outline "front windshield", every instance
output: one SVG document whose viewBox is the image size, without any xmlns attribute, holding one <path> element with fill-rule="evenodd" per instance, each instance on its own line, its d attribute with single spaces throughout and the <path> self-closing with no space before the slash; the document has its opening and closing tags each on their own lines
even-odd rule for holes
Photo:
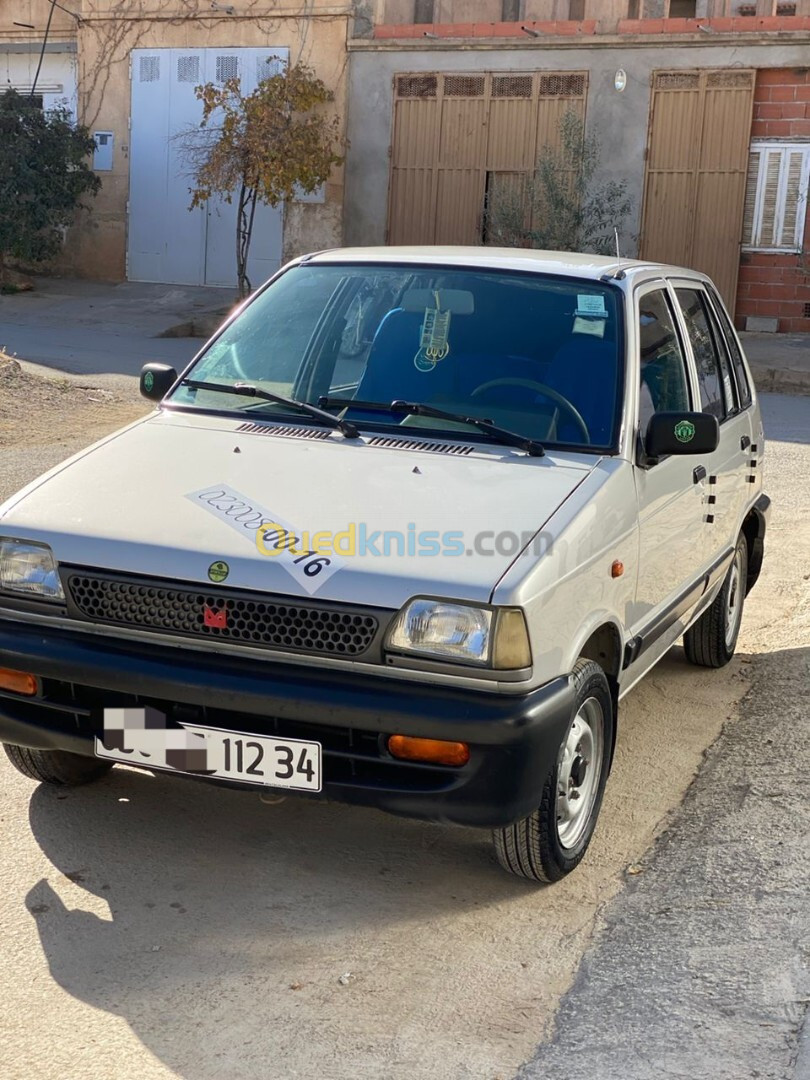
<svg viewBox="0 0 810 1080">
<path fill-rule="evenodd" d="M 489 270 L 385 264 L 303 264 L 292 268 L 259 294 L 198 360 L 186 378 L 223 385 L 246 383 L 262 390 L 319 406 L 366 429 L 421 428 L 435 434 L 482 438 L 475 429 L 456 421 L 389 411 L 394 400 L 418 403 L 452 413 L 479 418 L 542 443 L 603 450 L 615 444 L 623 375 L 619 290 L 590 280 Z M 302 422 L 303 414 L 282 403 L 237 396 L 218 390 L 180 385 L 172 396 L 172 404 Z"/>
</svg>

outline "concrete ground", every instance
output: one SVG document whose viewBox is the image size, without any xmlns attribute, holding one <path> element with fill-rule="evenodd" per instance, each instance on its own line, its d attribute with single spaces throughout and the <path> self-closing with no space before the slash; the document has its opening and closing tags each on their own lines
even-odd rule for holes
<svg viewBox="0 0 810 1080">
<path fill-rule="evenodd" d="M 737 658 L 719 673 L 690 667 L 676 648 L 622 704 L 619 747 L 598 831 L 584 864 L 564 882 L 543 890 L 510 878 L 496 867 L 486 836 L 471 830 L 450 830 L 351 808 L 294 800 L 270 807 L 253 795 L 119 768 L 95 786 L 63 792 L 36 787 L 0 761 L 0 987 L 0 1075 L 5 1079 L 280 1080 L 316 1076 L 331 1080 L 506 1079 L 528 1062 L 525 1075 L 552 1080 L 690 1076 L 694 1080 L 796 1077 L 797 1034 L 808 995 L 804 964 L 810 932 L 806 894 L 810 854 L 801 785 L 807 781 L 806 659 L 810 636 L 807 571 L 810 561 L 810 410 L 804 398 L 766 398 L 767 482 L 775 504 L 764 575 L 749 601 Z M 75 424 L 56 450 L 43 425 L 29 444 L 23 428 L 0 469 L 0 497 L 100 432 L 101 416 L 83 431 Z M 110 393 L 120 408 L 139 408 L 131 382 L 70 380 L 84 394 Z"/>
<path fill-rule="evenodd" d="M 0 349 L 11 355 L 69 372 L 83 374 L 137 374 L 144 363 L 157 360 L 180 368 L 189 362 L 235 299 L 236 291 L 217 288 L 133 283 L 101 283 L 82 280 L 38 277 L 33 291 L 0 297 Z M 201 336 L 161 337 L 182 325 Z"/>
<path fill-rule="evenodd" d="M 686 799 L 638 867 L 640 871 L 605 909 L 596 942 L 585 954 L 574 985 L 563 1000 L 553 1034 L 520 1073 L 522 1080 L 657 1080 L 662 1077 L 701 1080 L 810 1080 L 810 716 L 810 482 L 810 403 L 804 397 L 766 397 L 767 485 L 775 503 L 763 577 L 748 599 L 741 646 L 748 691 L 706 757 Z"/>
</svg>

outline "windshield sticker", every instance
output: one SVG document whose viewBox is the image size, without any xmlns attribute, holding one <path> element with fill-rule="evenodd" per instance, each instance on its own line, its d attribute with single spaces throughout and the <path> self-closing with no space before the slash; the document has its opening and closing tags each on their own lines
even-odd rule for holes
<svg viewBox="0 0 810 1080">
<path fill-rule="evenodd" d="M 587 317 L 592 318 L 607 319 L 608 315 L 605 303 L 605 297 L 601 294 L 577 294 L 577 308 L 574 314 L 579 317 Z"/>
<path fill-rule="evenodd" d="M 573 334 L 581 334 L 594 336 L 599 338 L 603 338 L 605 334 L 606 323 L 603 319 L 585 318 L 576 315 L 574 321 L 572 331 Z"/>
<path fill-rule="evenodd" d="M 315 550 L 309 550 L 302 540 L 303 532 L 279 516 L 263 508 L 256 500 L 248 498 L 225 483 L 214 485 L 192 493 L 188 493 L 185 497 L 236 531 L 254 551 L 258 550 L 263 555 L 272 556 L 309 595 L 313 595 L 332 575 L 345 565 L 344 560 L 332 553 L 325 555 Z M 211 567 L 228 565 L 219 561 Z"/>
<path fill-rule="evenodd" d="M 440 311 L 439 295 L 437 290 L 435 294 L 436 308 L 426 308 L 420 335 L 420 347 L 414 359 L 415 366 L 421 371 L 431 371 L 439 361 L 444 359 L 449 354 L 450 350 L 448 338 L 451 318 L 451 311 Z"/>
</svg>

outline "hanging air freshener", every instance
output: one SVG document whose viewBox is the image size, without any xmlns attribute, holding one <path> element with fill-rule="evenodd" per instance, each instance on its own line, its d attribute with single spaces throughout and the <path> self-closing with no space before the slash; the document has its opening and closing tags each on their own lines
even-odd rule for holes
<svg viewBox="0 0 810 1080">
<path fill-rule="evenodd" d="M 420 347 L 414 359 L 415 367 L 420 371 L 427 372 L 433 370 L 437 363 L 448 355 L 450 350 L 448 339 L 451 315 L 450 311 L 441 311 L 439 293 L 437 289 L 434 293 L 436 307 L 425 310 L 425 315 L 420 333 Z"/>
</svg>

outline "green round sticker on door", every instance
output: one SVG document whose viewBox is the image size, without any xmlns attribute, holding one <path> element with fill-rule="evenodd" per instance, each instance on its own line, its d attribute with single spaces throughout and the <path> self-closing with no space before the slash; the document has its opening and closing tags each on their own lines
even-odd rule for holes
<svg viewBox="0 0 810 1080">
<path fill-rule="evenodd" d="M 147 371 L 144 375 L 143 381 L 144 389 L 148 392 L 152 392 L 154 385 L 154 375 L 152 371 Z"/>
<path fill-rule="evenodd" d="M 209 579 L 216 583 L 220 583 L 228 577 L 229 571 L 229 565 L 223 561 L 215 561 L 209 566 L 208 571 Z"/>
<path fill-rule="evenodd" d="M 681 420 L 674 426 L 674 433 L 679 442 L 688 443 L 694 438 L 696 429 L 694 424 L 690 421 L 686 420 Z"/>
</svg>

